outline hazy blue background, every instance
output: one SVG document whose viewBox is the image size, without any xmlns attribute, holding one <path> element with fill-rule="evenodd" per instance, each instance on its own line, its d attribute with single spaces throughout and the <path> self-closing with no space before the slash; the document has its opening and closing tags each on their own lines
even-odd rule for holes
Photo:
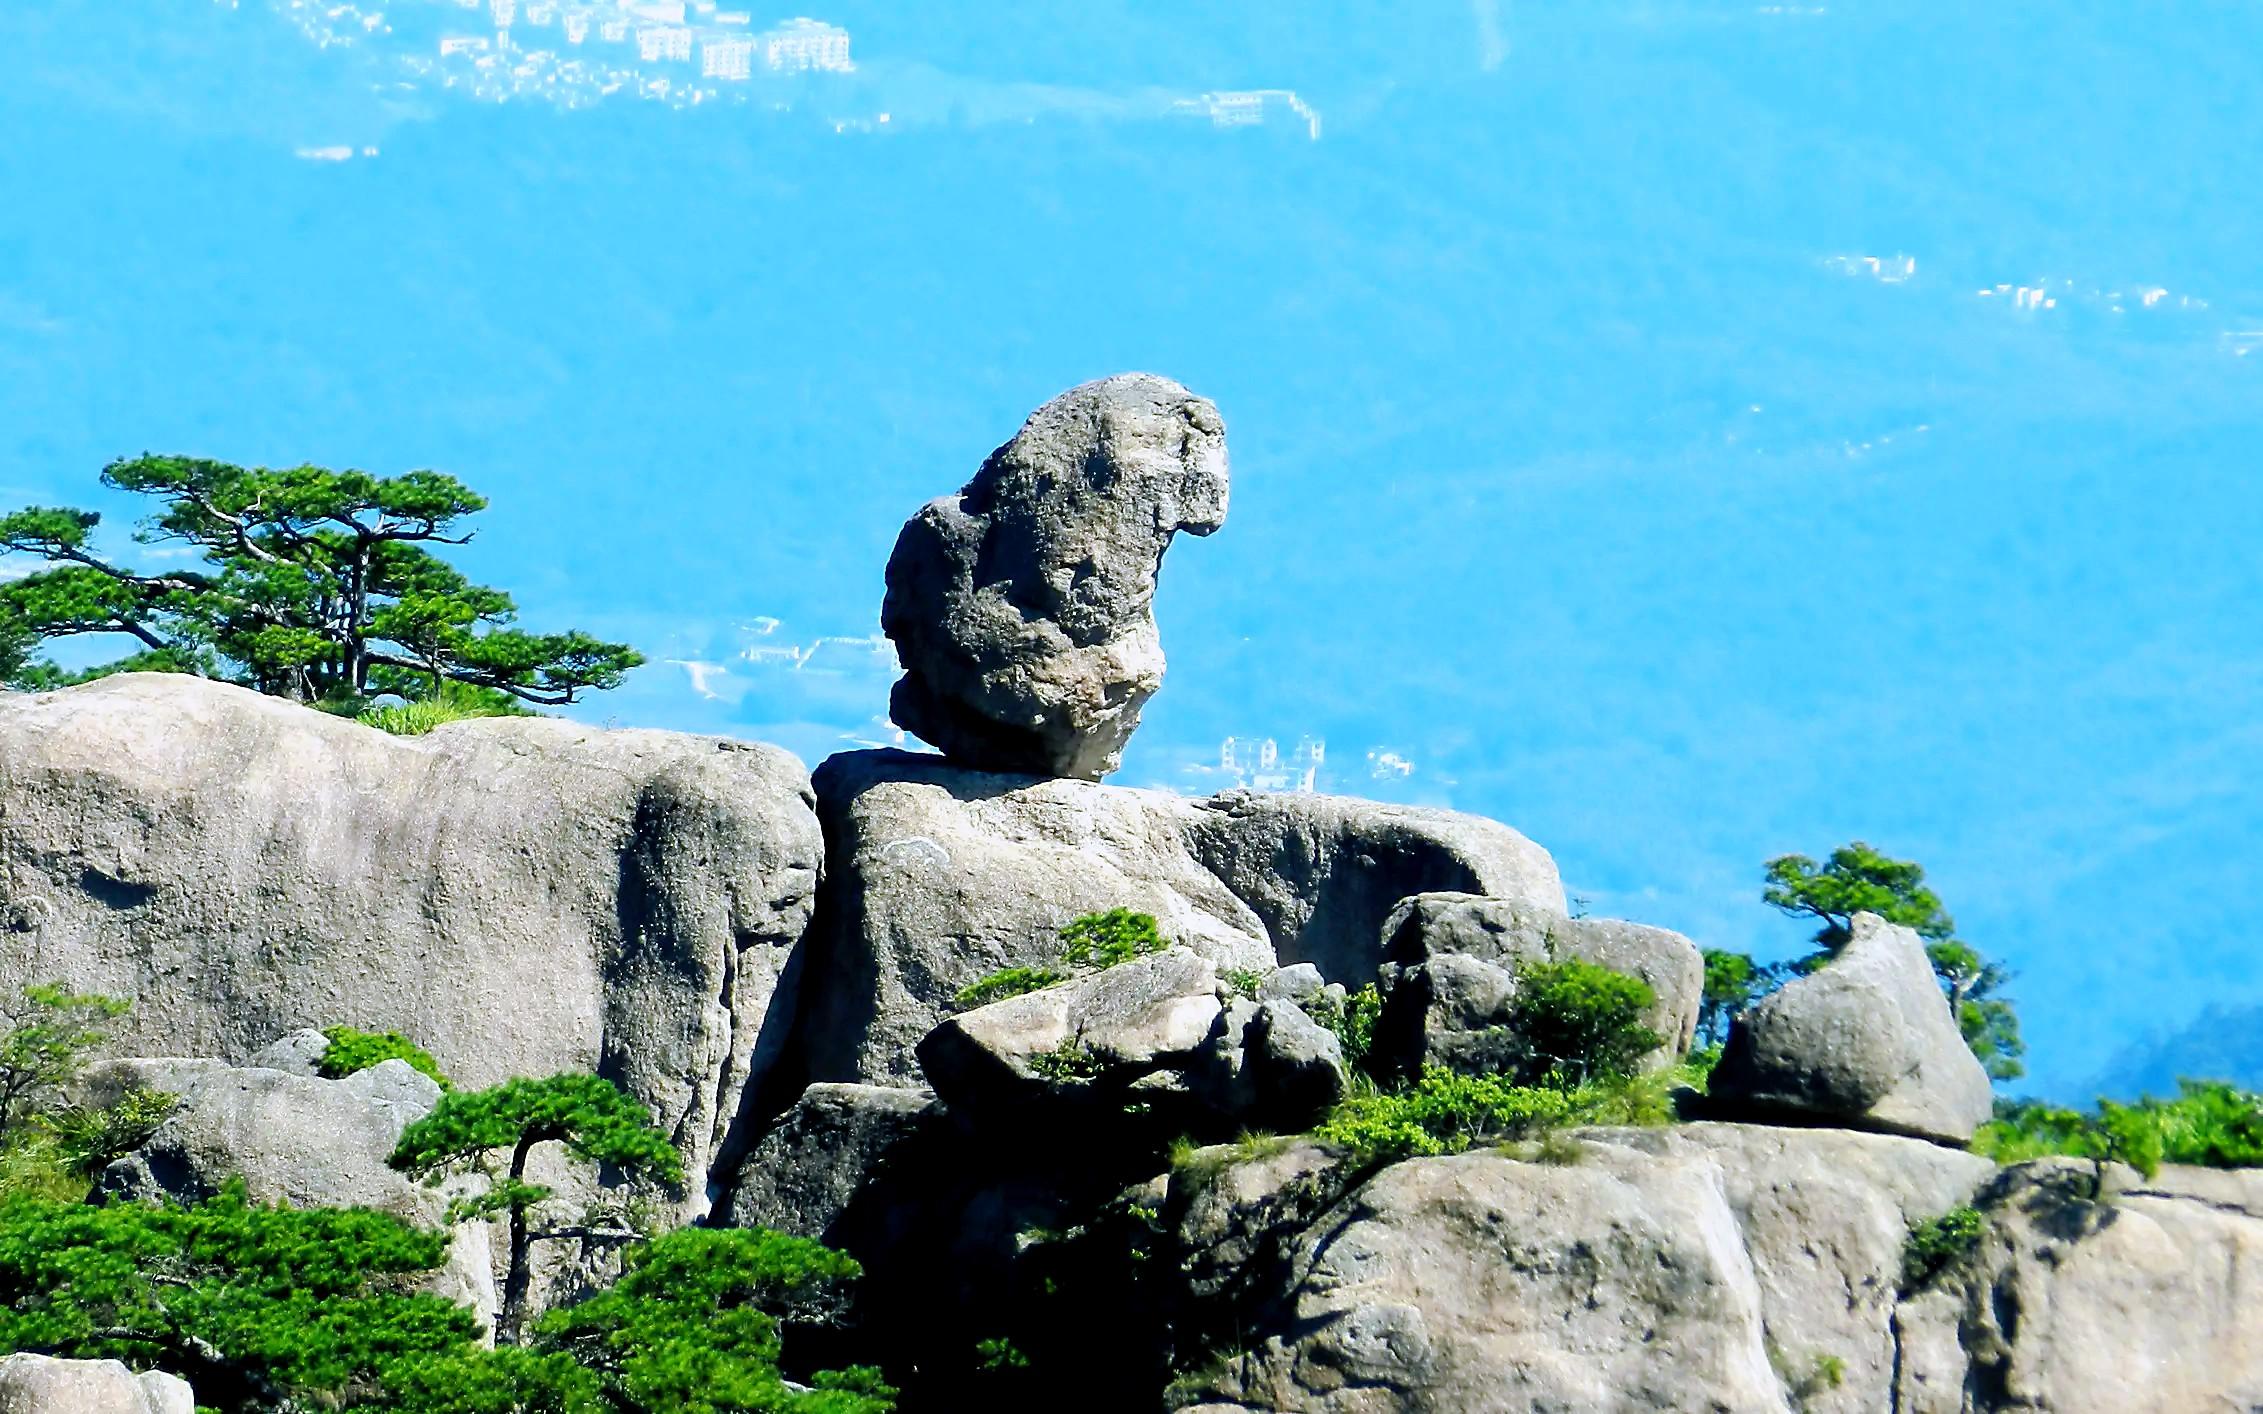
<svg viewBox="0 0 2263 1414">
<path fill-rule="evenodd" d="M 519 593 L 530 627 L 584 627 L 637 641 L 656 661 L 584 716 L 773 738 L 810 757 L 883 736 L 890 658 L 870 641 L 894 531 L 1060 388 L 1122 368 L 1164 371 L 1217 400 L 1228 419 L 1236 485 L 1226 530 L 1172 551 L 1160 608 L 1172 671 L 1119 780 L 1203 790 L 1226 734 L 1327 739 L 1330 787 L 1495 814 L 1546 844 L 1592 907 L 1776 956 L 1800 934 L 1756 901 L 1761 861 L 1858 837 L 1926 863 L 1969 939 L 2015 965 L 2039 1092 L 2164 1080 L 2186 1062 L 2263 1077 L 2263 962 L 2245 907 L 2263 833 L 2262 222 L 2263 10 L 2251 4 L 1543 4 L 813 3 L 852 34 L 858 72 L 770 82 L 753 104 L 480 102 L 417 75 L 435 32 L 492 33 L 486 11 L 408 0 L 350 44 L 279 0 L 19 0 L 0 17 L 0 502 L 86 502 L 102 462 L 141 449 L 455 473 L 493 497 L 473 568 Z M 1321 117 L 1226 130 L 1172 102 L 1255 87 L 1293 90 Z"/>
</svg>

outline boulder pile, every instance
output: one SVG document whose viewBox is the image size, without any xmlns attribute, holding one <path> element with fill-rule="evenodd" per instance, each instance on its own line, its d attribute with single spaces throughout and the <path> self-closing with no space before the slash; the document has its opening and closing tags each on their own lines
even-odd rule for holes
<svg viewBox="0 0 2263 1414">
<path fill-rule="evenodd" d="M 1697 944 L 1654 926 L 1572 916 L 1553 859 L 1515 829 L 1470 815 L 1308 794 L 1187 797 L 1106 784 L 1163 675 L 1155 575 L 1175 536 L 1219 530 L 1228 505 L 1224 424 L 1210 402 L 1163 378 L 1128 374 L 1050 401 L 963 486 L 907 523 L 888 564 L 883 624 L 902 661 L 894 719 L 941 752 L 850 751 L 816 768 L 759 744 L 539 720 L 464 721 L 408 740 L 194 677 L 126 676 L 43 696 L 0 693 L 0 989 L 49 980 L 133 999 L 128 1047 L 195 1058 L 112 1061 L 84 1078 L 89 1100 L 150 1086 L 181 1097 L 170 1119 L 101 1177 L 113 1198 L 200 1197 L 239 1173 L 262 1200 L 366 1204 L 432 1222 L 444 1197 L 392 1174 L 384 1155 L 439 1092 L 401 1061 L 321 1079 L 322 1024 L 405 1032 L 464 1087 L 570 1070 L 614 1078 L 675 1138 L 691 1182 L 665 1220 L 771 1227 L 841 1245 L 864 1265 L 858 1334 L 918 1378 L 926 1407 L 1266 1410 L 2171 1411 L 2263 1407 L 2263 1194 L 2253 1176 L 2046 1161 L 2002 1170 L 1964 1149 L 1992 1098 L 1913 934 L 1862 914 L 1840 955 L 1736 1020 L 1704 1108 L 1685 1090 L 1683 1124 L 1560 1131 L 1547 1142 L 1392 1162 L 1306 1132 L 1369 1079 L 1499 1071 L 1521 1051 L 1519 995 L 1535 965 L 1587 961 L 1643 980 L 1659 1068 L 1689 1051 L 1704 983 Z M 0 1362 L 0 1408 L 173 1413 L 188 1391 L 120 1367 L 18 1356 Z M 982 1382 L 1014 1366 L 996 1339 L 1018 1318 L 1052 1321 L 1074 1384 L 1018 1405 Z M 1078 918 L 1115 909 L 1149 915 L 1153 935 L 1099 965 L 1063 934 Z M 1969 1206 L 1982 1238 L 1914 1278 L 1902 1260 L 1913 1228 Z M 445 1276 L 457 1298 L 492 1308 L 496 1244 L 467 1228 Z M 546 1144 L 529 1173 L 580 1200 L 605 1179 Z M 596 1269 L 558 1273 L 536 1298 L 563 1299 Z"/>
</svg>

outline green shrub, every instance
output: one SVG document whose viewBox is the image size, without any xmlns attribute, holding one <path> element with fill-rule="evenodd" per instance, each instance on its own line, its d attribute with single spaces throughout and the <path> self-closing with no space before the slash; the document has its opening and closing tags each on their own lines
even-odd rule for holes
<svg viewBox="0 0 2263 1414">
<path fill-rule="evenodd" d="M 1250 969 L 1232 968 L 1223 970 L 1220 974 L 1221 979 L 1231 991 L 1244 998 L 1255 1000 L 1268 972 L 1261 969 Z"/>
<path fill-rule="evenodd" d="M 392 1059 L 400 1059 L 435 1081 L 445 1091 L 453 1089 L 452 1083 L 428 1053 L 397 1032 L 372 1033 L 345 1026 L 331 1026 L 322 1030 L 328 1044 L 317 1063 L 318 1072 L 326 1078 L 341 1078 Z"/>
<path fill-rule="evenodd" d="M 1995 1118 L 1981 1128 L 1973 1140 L 1973 1150 L 2004 1164 L 2053 1155 L 2122 1162 L 2150 1177 L 2163 1162 L 2223 1168 L 2263 1167 L 2263 1097 L 2223 1082 L 2184 1080 L 2175 1099 L 2144 1098 L 2129 1104 L 2100 1099 L 2094 1113 L 2029 1101 L 2000 1103 Z"/>
<path fill-rule="evenodd" d="M 0 1346 L 168 1369 L 191 1378 L 201 1405 L 233 1414 L 268 1414 L 279 1409 L 375 1409 L 397 1414 L 707 1414 L 758 1410 L 792 1414 L 888 1414 L 894 1393 L 868 1368 L 818 1372 L 803 1389 L 786 1384 L 777 1366 L 781 1319 L 834 1320 L 859 1272 L 856 1262 L 813 1242 L 763 1230 L 684 1229 L 629 1251 L 620 1280 L 604 1293 L 543 1317 L 529 1346 L 483 1348 L 472 1311 L 415 1288 L 444 1260 L 449 1238 L 365 1209 L 299 1209 L 251 1204 L 239 1181 L 198 1206 L 60 1203 L 19 1197 L 0 1202 Z"/>
<path fill-rule="evenodd" d="M 1579 959 L 1519 964 L 1510 1026 L 1524 1055 L 1517 1078 L 1526 1083 L 1570 1090 L 1593 1080 L 1619 1079 L 1632 1074 L 1642 1059 L 1662 1045 L 1663 1038 L 1643 1024 L 1644 1015 L 1657 1003 L 1654 991 L 1639 979 Z"/>
<path fill-rule="evenodd" d="M 60 1087 L 79 1073 L 89 1052 L 107 1038 L 109 1024 L 125 1014 L 129 1004 L 119 999 L 97 994 L 73 993 L 58 985 L 25 986 L 18 1001 L 6 1009 L 6 1030 L 0 1033 L 0 1135 L 9 1131 L 54 1101 Z"/>
<path fill-rule="evenodd" d="M 135 1089 L 110 1106 L 101 1108 L 62 1106 L 34 1117 L 30 1125 L 53 1137 L 56 1154 L 72 1174 L 91 1181 L 110 1163 L 141 1146 L 177 1108 L 178 1096 L 154 1089 Z"/>
<path fill-rule="evenodd" d="M 451 681 L 442 683 L 436 695 L 428 686 L 417 688 L 419 695 L 396 704 L 347 703 L 351 713 L 360 723 L 397 736 L 421 736 L 449 723 L 490 717 L 537 715 L 508 694 L 493 689 Z"/>
<path fill-rule="evenodd" d="M 1103 970 L 1164 949 L 1165 945 L 1154 916 L 1127 909 L 1119 908 L 1081 916 L 1060 928 L 1063 961 L 1078 967 Z"/>
<path fill-rule="evenodd" d="M 1105 1060 L 1073 1037 L 1051 1051 L 1039 1053 L 1030 1058 L 1031 1069 L 1043 1078 L 1058 1082 L 1094 1079 L 1105 1070 Z"/>
<path fill-rule="evenodd" d="M 238 1180 L 208 1201 L 189 1207 L 127 1203 L 97 1206 L 17 1198 L 0 1204 L 0 1349 L 40 1351 L 77 1358 L 115 1358 L 137 1368 L 163 1368 L 190 1378 L 202 1403 L 228 1410 L 266 1409 L 293 1400 L 320 1406 L 351 1385 L 371 1383 L 389 1361 L 476 1349 L 477 1324 L 470 1310 L 404 1287 L 443 1262 L 449 1238 L 365 1209 L 301 1209 L 253 1204 Z"/>
<path fill-rule="evenodd" d="M 1581 1106 L 1578 1096 L 1560 1089 L 1518 1085 L 1498 1076 L 1467 1076 L 1433 1066 L 1402 1091 L 1352 1095 L 1313 1131 L 1316 1137 L 1343 1150 L 1356 1161 L 1367 1162 L 1460 1153 L 1481 1143 L 1528 1137 L 1573 1118 Z"/>
<path fill-rule="evenodd" d="M 955 993 L 953 999 L 954 1009 L 963 1011 L 1039 990 L 1065 980 L 1065 975 L 1048 968 L 1009 967 L 993 973 Z"/>
<path fill-rule="evenodd" d="M 1986 1218 L 1971 1206 L 1960 1206 L 1936 1217 L 1921 1221 L 1909 1230 L 1903 1250 L 1900 1279 L 1901 1290 L 1905 1294 L 1918 1290 L 1929 1283 L 1951 1263 L 1976 1249 L 1985 1230 Z"/>
<path fill-rule="evenodd" d="M 1354 1074 L 1362 1073 L 1372 1049 L 1376 1025 L 1381 1013 L 1382 1003 L 1377 985 L 1370 983 L 1337 1003 L 1329 993 L 1318 994 L 1301 1005 L 1309 1017 L 1335 1034 L 1339 1042 L 1346 1068 Z"/>
</svg>

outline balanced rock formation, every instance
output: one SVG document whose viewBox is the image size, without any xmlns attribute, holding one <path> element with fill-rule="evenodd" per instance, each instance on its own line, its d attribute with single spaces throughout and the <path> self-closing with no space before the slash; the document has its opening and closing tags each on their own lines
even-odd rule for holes
<svg viewBox="0 0 2263 1414">
<path fill-rule="evenodd" d="M 240 1176 L 251 1201 L 305 1207 L 369 1207 L 424 1227 L 445 1227 L 448 1195 L 405 1177 L 386 1164 L 404 1129 L 433 1110 L 442 1093 L 436 1082 L 397 1059 L 333 1080 L 207 1060 L 166 1058 L 109 1061 L 93 1067 L 75 1086 L 92 1105 L 110 1104 L 132 1089 L 174 1093 L 177 1107 L 140 1147 L 112 1163 L 100 1176 L 100 1188 L 112 1198 L 203 1201 Z M 488 1229 L 482 1224 L 456 1227 L 447 1265 L 435 1276 L 433 1291 L 474 1308 L 484 1323 L 492 1321 L 497 1299 Z"/>
<path fill-rule="evenodd" d="M 1427 892 L 1399 903 L 1385 926 L 1384 962 L 1380 970 L 1385 1005 L 1376 1030 L 1376 1062 L 1388 1071 L 1412 1076 L 1428 1063 L 1477 1074 L 1507 1069 L 1517 1040 L 1512 1025 L 1520 965 L 1577 959 L 1638 978 L 1652 988 L 1655 999 L 1643 1023 L 1661 1038 L 1660 1060 L 1686 1051 L 1694 1035 L 1703 979 L 1702 955 L 1689 939 L 1667 930 L 1612 920 L 1573 918 L 1522 899 Z"/>
<path fill-rule="evenodd" d="M 553 719 L 483 719 L 406 739 L 232 686 L 185 676 L 131 674 L 52 694 L 0 696 L 0 991 L 48 980 L 131 999 L 122 1048 L 241 1060 L 292 1028 L 339 1023 L 411 1035 L 462 1085 L 570 1070 L 606 1074 L 647 1104 L 700 1176 L 738 1112 L 787 952 L 806 930 L 822 852 L 806 776 L 793 756 L 772 747 L 652 731 L 605 731 Z"/>
<path fill-rule="evenodd" d="M 1564 892 L 1548 854 L 1507 826 L 1465 815 L 1317 796 L 1222 796 L 1206 801 L 1078 781 L 972 772 L 932 756 L 877 750 L 836 755 L 813 777 L 829 852 L 821 905 L 800 985 L 802 1050 L 810 1081 L 916 1084 L 915 1047 L 946 1015 L 955 992 L 1005 967 L 1059 967 L 1061 926 L 1084 914 L 1122 907 L 1152 914 L 1163 936 L 1225 969 L 1270 972 L 1280 963 L 1315 962 L 1327 981 L 1358 987 L 1376 976 L 1384 920 L 1401 899 L 1430 890 L 1464 890 L 1511 897 L 1562 915 Z"/>
<path fill-rule="evenodd" d="M 1789 983 L 1733 1022 L 1722 1060 L 1710 1079 L 1709 1093 L 1723 1113 L 1775 1114 L 1920 1137 L 1962 1146 L 1991 1115 L 1992 1095 L 1988 1076 L 1965 1042 L 1915 932 L 1863 912 L 1853 917 L 1850 942 L 1821 970 Z"/>
<path fill-rule="evenodd" d="M 62 1359 L 21 1351 L 0 1359 L 0 1414 L 195 1414 L 194 1394 L 187 1382 L 165 1372 L 136 1373 L 119 1361 Z"/>
<path fill-rule="evenodd" d="M 960 493 L 931 502 L 904 527 L 888 563 L 882 623 L 906 671 L 890 698 L 892 719 L 963 764 L 981 769 L 1097 779 L 1116 767 L 1145 703 L 1161 685 L 1165 662 L 1152 609 L 1160 558 L 1178 532 L 1206 536 L 1220 527 L 1227 512 L 1228 473 L 1223 423 L 1214 405 L 1166 378 L 1128 373 L 1074 388 L 1040 407 L 1013 439 L 993 452 Z"/>
</svg>

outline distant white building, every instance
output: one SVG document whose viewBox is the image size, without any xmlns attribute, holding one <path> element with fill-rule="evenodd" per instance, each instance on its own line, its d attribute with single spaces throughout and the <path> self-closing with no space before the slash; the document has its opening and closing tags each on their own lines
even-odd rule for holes
<svg viewBox="0 0 2263 1414">
<path fill-rule="evenodd" d="M 1206 117 L 1215 127 L 1228 128 L 1264 125 L 1277 112 L 1305 125 L 1310 139 L 1317 140 L 1320 135 L 1320 114 L 1293 92 L 1286 90 L 1251 90 L 1206 93 L 1197 98 L 1181 100 L 1173 104 L 1173 111 L 1191 116 Z"/>
<path fill-rule="evenodd" d="M 693 56 L 694 33 L 690 28 L 679 25 L 663 25 L 642 28 L 637 31 L 636 37 L 640 59 L 649 62 L 666 60 L 688 62 Z"/>
<path fill-rule="evenodd" d="M 755 42 L 750 38 L 732 37 L 726 38 L 708 37 L 701 47 L 701 71 L 703 77 L 742 81 L 751 78 Z"/>
<path fill-rule="evenodd" d="M 1236 787 L 1265 792 L 1310 793 L 1316 790 L 1318 774 L 1325 762 L 1326 741 L 1309 736 L 1301 737 L 1285 757 L 1275 739 L 1228 736 L 1220 745 L 1219 769 Z"/>
<path fill-rule="evenodd" d="M 759 36 L 764 67 L 776 72 L 851 71 L 854 66 L 850 58 L 850 35 L 844 28 L 799 16 Z"/>
</svg>

